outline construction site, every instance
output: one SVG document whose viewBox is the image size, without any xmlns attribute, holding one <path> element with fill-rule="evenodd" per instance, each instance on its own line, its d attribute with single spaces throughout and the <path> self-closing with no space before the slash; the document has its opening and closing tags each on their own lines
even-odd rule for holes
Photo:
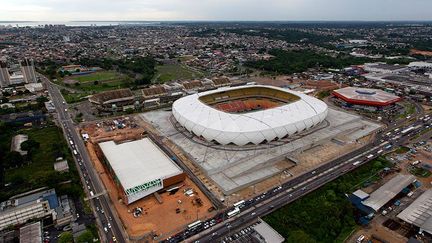
<svg viewBox="0 0 432 243">
<path fill-rule="evenodd" d="M 93 123 L 82 124 L 80 132 L 86 139 L 86 146 L 95 168 L 105 187 L 115 209 L 130 239 L 136 240 L 149 239 L 163 235 L 170 235 L 183 229 L 185 225 L 200 219 L 211 218 L 216 212 L 215 208 L 210 200 L 206 195 L 190 178 L 176 162 L 175 155 L 169 154 L 161 141 L 132 117 L 122 117 Z M 138 183 L 139 187 L 135 187 L 133 191 L 127 186 L 134 182 Z M 156 176 L 161 176 L 160 185 L 152 178 Z M 151 184 L 142 182 L 143 178 L 151 179 Z M 116 157 L 120 150 L 124 150 L 120 158 Z M 174 172 L 163 178 L 161 173 L 168 173 Z M 136 178 L 131 172 L 130 168 L 135 171 Z M 135 193 L 145 186 L 145 190 Z M 125 172 L 130 176 L 124 177 Z M 144 146 L 141 151 L 140 146 Z M 179 154 L 178 158 L 183 157 Z M 141 158 L 136 159 L 137 155 Z M 132 151 L 136 150 L 137 154 Z"/>
</svg>

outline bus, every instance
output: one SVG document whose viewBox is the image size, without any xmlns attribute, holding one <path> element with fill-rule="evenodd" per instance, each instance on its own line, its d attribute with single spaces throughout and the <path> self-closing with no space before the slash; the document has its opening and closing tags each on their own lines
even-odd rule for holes
<svg viewBox="0 0 432 243">
<path fill-rule="evenodd" d="M 241 201 L 234 203 L 233 206 L 234 207 L 242 208 L 244 206 L 245 202 L 246 201 L 242 200 Z"/>
<path fill-rule="evenodd" d="M 234 210 L 228 212 L 227 214 L 228 218 L 230 218 L 234 216 L 239 214 L 240 213 L 240 209 L 236 207 Z"/>
<path fill-rule="evenodd" d="M 361 163 L 361 161 L 357 161 L 355 162 L 351 165 L 356 166 Z"/>
<path fill-rule="evenodd" d="M 200 226 L 202 223 L 199 219 L 198 221 L 196 221 L 188 225 L 187 227 L 189 230 L 194 229 Z"/>
</svg>

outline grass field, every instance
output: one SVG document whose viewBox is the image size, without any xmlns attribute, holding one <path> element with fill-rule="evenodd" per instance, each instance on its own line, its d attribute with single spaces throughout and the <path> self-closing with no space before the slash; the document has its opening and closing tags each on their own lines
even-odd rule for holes
<svg viewBox="0 0 432 243">
<path fill-rule="evenodd" d="M 18 168 L 7 170 L 5 174 L 5 183 L 11 183 L 12 187 L 11 190 L 7 190 L 5 194 L 11 194 L 13 195 L 30 190 L 45 186 L 50 187 L 54 187 L 57 191 L 68 190 L 73 187 L 74 192 L 79 195 L 82 191 L 79 183 L 76 169 L 74 165 L 70 151 L 60 129 L 55 126 L 46 126 L 48 127 L 40 128 L 24 129 L 18 132 L 21 134 L 27 134 L 29 138 L 34 140 L 40 144 L 40 148 L 33 152 L 30 163 Z M 61 174 L 55 171 L 53 166 L 57 157 L 62 157 L 68 160 L 70 172 Z M 68 179 L 73 181 L 72 185 L 59 185 L 59 182 L 67 181 Z"/>
<path fill-rule="evenodd" d="M 284 237 L 287 242 L 343 242 L 352 232 L 357 226 L 354 216 L 355 212 L 353 207 L 346 197 L 344 193 L 351 193 L 366 181 L 371 182 L 377 179 L 376 173 L 391 164 L 382 158 L 378 158 L 337 179 L 325 185 L 317 190 L 263 218 L 268 223 Z"/>
<path fill-rule="evenodd" d="M 161 83 L 174 80 L 184 80 L 191 79 L 200 78 L 204 76 L 203 74 L 196 71 L 194 71 L 183 66 L 178 64 L 167 64 L 165 65 L 158 66 L 156 67 L 157 71 L 154 82 L 158 82 Z"/>
<path fill-rule="evenodd" d="M 98 81 L 101 82 L 113 80 L 118 79 L 120 79 L 122 75 L 114 71 L 101 71 L 93 73 L 84 75 L 82 75 L 71 76 L 68 78 L 76 80 L 82 83 Z"/>
<path fill-rule="evenodd" d="M 62 93 L 67 103 L 73 103 L 77 102 L 82 101 L 82 98 L 93 94 L 101 92 L 110 90 L 130 87 L 132 84 L 132 79 L 125 75 L 119 73 L 115 71 L 102 71 L 94 73 L 85 75 L 77 76 L 72 76 L 69 78 L 79 81 L 79 83 L 72 85 L 65 85 L 77 92 Z"/>
</svg>

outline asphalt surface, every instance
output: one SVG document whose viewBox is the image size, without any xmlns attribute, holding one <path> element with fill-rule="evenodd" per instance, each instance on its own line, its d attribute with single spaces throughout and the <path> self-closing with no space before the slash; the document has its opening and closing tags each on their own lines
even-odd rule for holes
<svg viewBox="0 0 432 243">
<path fill-rule="evenodd" d="M 39 75 L 47 87 L 47 88 L 57 112 L 59 122 L 64 131 L 64 134 L 73 152 L 74 159 L 87 195 L 91 203 L 100 230 L 101 242 L 125 242 L 126 237 L 121 224 L 113 209 L 112 208 L 110 200 L 105 193 L 105 190 L 93 166 L 88 154 L 84 143 L 79 133 L 76 131 L 75 126 L 67 110 L 67 106 L 57 86 L 53 84 L 45 77 Z M 98 196 L 93 198 L 91 194 Z"/>
<path fill-rule="evenodd" d="M 244 202 L 240 207 L 241 213 L 228 218 L 227 212 L 232 211 L 232 207 L 220 213 L 213 218 L 201 223 L 197 228 L 187 229 L 166 240 L 168 242 L 179 242 L 184 240 L 188 241 L 211 242 L 250 222 L 268 214 L 277 209 L 301 197 L 361 165 L 370 161 L 377 157 L 386 150 L 396 147 L 404 143 L 415 134 L 425 129 L 426 124 L 419 119 L 405 126 L 403 122 L 388 125 L 387 129 L 377 134 L 373 143 L 367 145 L 358 150 L 338 158 L 310 172 L 301 175 L 277 187 Z M 90 199 L 100 230 L 103 242 L 112 242 L 114 236 L 117 242 L 126 242 L 126 235 L 119 220 L 116 216 L 99 177 L 94 169 L 80 134 L 76 131 L 75 126 L 67 110 L 67 106 L 58 88 L 47 79 L 41 76 L 48 89 L 57 112 L 60 124 L 64 130 L 65 135 L 73 152 L 77 167 L 87 194 Z M 411 126 L 416 128 L 404 134 L 400 132 Z M 392 134 L 387 135 L 390 130 Z M 400 128 L 395 132 L 395 128 Z M 392 148 L 387 147 L 392 144 Z M 97 197 L 90 196 L 95 194 Z"/>
<path fill-rule="evenodd" d="M 412 137 L 424 130 L 431 125 L 430 120 L 426 123 L 419 119 L 415 119 L 415 121 L 407 124 L 406 121 L 390 125 L 387 129 L 378 133 L 375 138 L 374 142 L 360 149 L 332 161 L 316 169 L 268 191 L 251 199 L 246 201 L 240 208 L 241 213 L 229 219 L 226 212 L 234 210 L 233 206 L 224 213 L 216 216 L 216 217 L 207 221 L 203 222 L 201 226 L 193 229 L 188 229 L 168 239 L 167 242 L 177 242 L 185 240 L 189 242 L 197 241 L 202 242 L 210 242 L 229 234 L 231 230 L 238 229 L 260 217 L 264 216 L 291 202 L 296 200 L 344 174 L 374 159 L 384 153 L 405 143 Z M 206 229 L 204 225 L 208 225 L 213 220 L 220 222 L 211 227 Z M 405 133 L 404 130 L 413 126 L 413 128 Z"/>
</svg>

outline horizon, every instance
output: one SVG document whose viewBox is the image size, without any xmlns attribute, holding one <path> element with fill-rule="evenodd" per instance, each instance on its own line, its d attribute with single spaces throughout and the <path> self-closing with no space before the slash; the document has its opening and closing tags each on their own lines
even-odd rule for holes
<svg viewBox="0 0 432 243">
<path fill-rule="evenodd" d="M 125 0 L 120 2 L 112 0 L 95 0 L 90 2 L 85 0 L 60 0 L 56 1 L 48 0 L 18 0 L 12 1 L 0 0 L 0 15 L 3 21 L 31 21 L 35 22 L 64 21 L 174 21 L 300 21 L 432 21 L 432 2 L 427 0 L 413 0 L 409 2 L 404 0 L 387 0 L 383 1 L 365 0 L 360 3 L 354 0 L 271 0 L 264 2 L 257 0 L 238 0 L 234 1 L 224 0 L 207 0 L 203 1 L 193 0 L 182 1 L 178 0 L 163 0 L 159 1 L 139 0 Z"/>
</svg>

